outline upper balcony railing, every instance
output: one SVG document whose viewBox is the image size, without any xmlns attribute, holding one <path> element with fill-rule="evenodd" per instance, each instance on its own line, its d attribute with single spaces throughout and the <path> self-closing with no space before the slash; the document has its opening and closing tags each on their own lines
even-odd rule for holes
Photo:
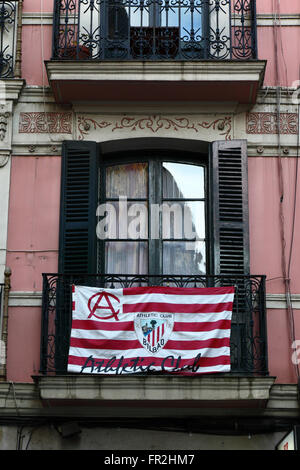
<svg viewBox="0 0 300 470">
<path fill-rule="evenodd" d="M 13 1 L 0 1 L 0 78 L 3 79 L 15 77 L 16 51 L 16 45 L 18 22 L 18 12 L 19 4 L 18 0 Z"/>
<path fill-rule="evenodd" d="M 235 285 L 235 293 L 231 326 L 230 350 L 231 360 L 231 370 L 233 374 L 261 375 L 268 375 L 267 354 L 266 313 L 265 290 L 265 276 L 213 276 L 161 275 L 157 276 L 143 275 L 138 275 L 62 274 L 43 274 L 42 334 L 41 343 L 41 360 L 40 373 L 48 375 L 67 373 L 67 365 L 72 317 L 71 302 L 72 284 L 97 287 L 118 288 L 153 285 L 184 287 L 213 287 Z"/>
<path fill-rule="evenodd" d="M 255 0 L 56 0 L 54 8 L 53 49 L 52 59 L 91 60 L 178 60 L 183 61 L 216 60 L 248 60 L 257 58 L 256 37 L 256 7 Z"/>
</svg>

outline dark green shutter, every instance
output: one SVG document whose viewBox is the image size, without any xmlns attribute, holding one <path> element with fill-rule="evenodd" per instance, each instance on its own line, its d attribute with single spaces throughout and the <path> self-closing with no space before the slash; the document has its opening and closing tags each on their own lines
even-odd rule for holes
<svg viewBox="0 0 300 470">
<path fill-rule="evenodd" d="M 63 143 L 61 187 L 61 209 L 60 232 L 59 271 L 66 274 L 87 273 L 96 272 L 96 216 L 97 194 L 98 179 L 97 146 L 95 142 L 72 142 Z"/>
<path fill-rule="evenodd" d="M 212 173 L 211 186 L 213 237 L 213 266 L 214 274 L 228 275 L 232 274 L 237 275 L 248 275 L 250 271 L 249 264 L 249 233 L 248 210 L 248 181 L 247 158 L 247 142 L 242 140 L 234 141 L 218 141 L 213 143 L 212 150 Z"/>
</svg>

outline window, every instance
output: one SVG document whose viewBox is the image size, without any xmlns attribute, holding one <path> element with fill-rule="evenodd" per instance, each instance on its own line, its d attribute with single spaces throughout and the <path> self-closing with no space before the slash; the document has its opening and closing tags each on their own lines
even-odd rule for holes
<svg viewBox="0 0 300 470">
<path fill-rule="evenodd" d="M 97 209 L 100 220 L 98 224 L 98 271 L 111 274 L 206 274 L 206 169 L 203 163 L 197 164 L 186 161 L 182 163 L 167 160 L 156 151 L 152 157 L 144 158 L 142 151 L 138 158 L 130 163 L 116 163 L 112 165 L 112 160 L 100 167 L 100 204 Z"/>
<path fill-rule="evenodd" d="M 247 190 L 247 154 L 245 141 L 216 142 L 211 145 L 203 142 L 156 138 L 152 139 L 131 139 L 97 144 L 93 142 L 65 142 L 63 147 L 59 269 L 60 273 L 186 274 L 191 275 L 202 274 L 249 275 L 248 195 Z M 99 204 L 110 204 L 118 215 L 119 196 L 124 196 L 128 215 L 135 204 L 135 208 L 125 225 L 125 233 L 115 232 L 100 241 L 96 231 L 99 222 L 105 213 L 99 214 Z M 171 225 L 164 221 L 164 213 L 160 211 L 160 222 L 151 227 L 154 206 L 172 208 L 176 202 L 182 217 L 186 208 L 186 218 L 190 231 L 196 234 L 196 240 L 191 239 L 181 221 L 169 209 L 165 214 L 171 217 Z M 142 231 L 137 225 L 136 204 L 147 210 L 147 220 Z M 137 237 L 127 237 L 127 231 L 132 221 Z M 153 231 L 158 226 L 158 234 L 154 238 Z"/>
</svg>

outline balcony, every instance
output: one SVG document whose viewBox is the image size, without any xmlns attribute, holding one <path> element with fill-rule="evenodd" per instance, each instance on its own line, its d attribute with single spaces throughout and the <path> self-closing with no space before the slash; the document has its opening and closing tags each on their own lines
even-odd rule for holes
<svg viewBox="0 0 300 470">
<path fill-rule="evenodd" d="M 93 102 L 124 100 L 143 100 L 226 101 L 242 103 L 254 103 L 264 75 L 265 61 L 257 61 L 256 24 L 255 1 L 223 0 L 76 0 L 71 2 L 55 1 L 53 32 L 53 49 L 51 61 L 46 61 L 48 78 L 58 103 Z"/>
<path fill-rule="evenodd" d="M 67 375 L 67 360 L 72 317 L 71 312 L 71 284 L 110 288 L 155 285 L 185 287 L 206 287 L 236 285 L 236 291 L 233 312 L 231 332 L 231 373 L 226 376 L 243 375 L 254 377 L 258 376 L 262 377 L 268 375 L 267 352 L 265 290 L 265 276 L 177 276 L 123 275 L 104 275 L 96 274 L 92 275 L 43 274 L 42 334 L 41 343 L 41 359 L 40 372 L 42 376 L 52 376 Z"/>
</svg>

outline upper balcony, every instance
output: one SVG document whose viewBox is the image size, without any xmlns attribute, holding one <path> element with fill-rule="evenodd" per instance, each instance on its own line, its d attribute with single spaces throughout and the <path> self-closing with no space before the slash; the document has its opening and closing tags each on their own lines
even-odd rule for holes
<svg viewBox="0 0 300 470">
<path fill-rule="evenodd" d="M 158 0 L 56 0 L 54 6 L 53 39 L 52 59 L 46 62 L 49 81 L 52 86 L 56 100 L 61 103 L 94 102 L 111 100 L 202 101 L 226 101 L 247 104 L 255 102 L 257 92 L 264 76 L 265 62 L 257 60 L 256 17 L 255 0 Z"/>
</svg>

